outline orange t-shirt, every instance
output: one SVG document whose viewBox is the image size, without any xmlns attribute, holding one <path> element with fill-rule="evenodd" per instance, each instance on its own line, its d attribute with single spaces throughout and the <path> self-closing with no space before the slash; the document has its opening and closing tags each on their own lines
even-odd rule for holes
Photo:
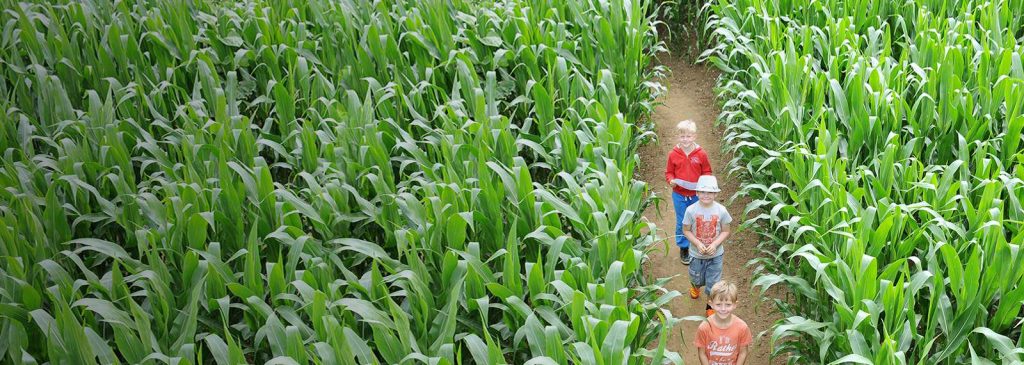
<svg viewBox="0 0 1024 365">
<path fill-rule="evenodd" d="M 732 365 L 737 363 L 740 348 L 752 344 L 752 336 L 748 326 L 742 319 L 734 316 L 729 327 L 724 329 L 716 327 L 708 321 L 702 322 L 699 326 L 694 342 L 699 351 L 703 351 L 708 358 L 710 365 Z"/>
</svg>

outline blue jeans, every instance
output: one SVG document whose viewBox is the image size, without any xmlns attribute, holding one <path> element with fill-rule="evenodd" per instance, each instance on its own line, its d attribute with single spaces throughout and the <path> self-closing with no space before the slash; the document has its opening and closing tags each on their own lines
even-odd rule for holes
<svg viewBox="0 0 1024 365">
<path fill-rule="evenodd" d="M 723 268 L 723 254 L 709 259 L 705 259 L 693 258 L 689 266 L 689 272 L 691 283 L 696 287 L 704 286 L 704 292 L 710 296 L 712 286 L 716 283 L 721 280 Z"/>
<path fill-rule="evenodd" d="M 686 197 L 674 191 L 673 191 L 672 196 L 676 220 L 675 240 L 678 247 L 682 249 L 688 249 L 690 245 L 688 241 L 683 234 L 683 224 L 682 224 L 685 212 L 688 207 L 698 201 L 697 195 L 690 197 Z"/>
</svg>

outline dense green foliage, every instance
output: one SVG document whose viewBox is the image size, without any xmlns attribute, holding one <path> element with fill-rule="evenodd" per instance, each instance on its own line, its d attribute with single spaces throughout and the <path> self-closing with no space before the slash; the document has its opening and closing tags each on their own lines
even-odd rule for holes
<svg viewBox="0 0 1024 365">
<path fill-rule="evenodd" d="M 0 361 L 6 363 L 221 363 L 430 363 L 636 364 L 679 360 L 663 348 L 672 318 L 659 307 L 676 295 L 641 274 L 654 227 L 640 217 L 649 200 L 646 184 L 633 180 L 637 144 L 651 134 L 638 126 L 652 110 L 660 85 L 651 81 L 662 69 L 650 66 L 652 54 L 661 50 L 648 1 L 326 1 L 93 0 L 48 2 L 3 0 L 0 74 Z"/>
<path fill-rule="evenodd" d="M 1024 45 L 1024 2 L 1017 0 L 792 1 L 718 0 L 707 5 L 708 31 L 717 44 L 704 55 L 723 72 L 718 88 L 724 101 L 720 121 L 728 127 L 727 142 L 739 154 L 734 167 L 750 179 L 743 191 L 754 199 L 748 210 L 764 235 L 767 259 L 759 260 L 758 286 L 785 285 L 790 296 L 777 303 L 787 317 L 774 326 L 775 353 L 791 353 L 791 363 L 937 364 L 958 363 L 1019 363 L 1024 360 L 1021 331 L 1024 296 L 1024 208 L 1024 154 L 1020 138 L 1024 122 L 1024 72 L 1021 61 Z"/>
</svg>

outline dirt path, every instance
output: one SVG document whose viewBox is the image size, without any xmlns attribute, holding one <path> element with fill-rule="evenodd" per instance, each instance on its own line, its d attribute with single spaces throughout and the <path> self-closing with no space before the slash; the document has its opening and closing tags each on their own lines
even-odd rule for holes
<svg viewBox="0 0 1024 365">
<path fill-rule="evenodd" d="M 640 178 L 650 184 L 651 191 L 664 199 L 657 209 L 648 209 L 644 216 L 658 226 L 658 236 L 667 239 L 658 243 L 656 251 L 652 252 L 648 273 L 655 278 L 677 276 L 668 284 L 668 288 L 682 294 L 667 305 L 675 317 L 703 316 L 706 302 L 705 296 L 693 301 L 687 293 L 689 286 L 688 268 L 678 260 L 679 249 L 671 239 L 674 234 L 675 224 L 670 187 L 664 182 L 664 170 L 668 154 L 679 138 L 674 126 L 681 120 L 692 119 L 698 126 L 697 142 L 707 153 L 722 190 L 718 201 L 725 205 L 734 218 L 733 235 L 725 245 L 723 278 L 733 280 L 740 289 L 740 302 L 736 314 L 748 323 L 755 338 L 746 364 L 757 365 L 770 363 L 770 331 L 759 337 L 760 332 L 768 330 L 779 316 L 769 302 L 755 307 L 759 292 L 751 290 L 751 269 L 745 266 L 748 261 L 757 256 L 757 236 L 751 231 L 736 232 L 749 199 L 743 198 L 730 202 L 730 198 L 740 187 L 739 181 L 725 174 L 731 155 L 722 151 L 722 131 L 714 126 L 714 120 L 720 111 L 716 103 L 713 89 L 717 72 L 702 65 L 694 66 L 672 55 L 662 57 L 662 62 L 671 69 L 671 76 L 661 82 L 668 87 L 668 92 L 663 98 L 664 105 L 657 108 L 653 116 L 659 141 L 640 148 L 641 161 Z M 687 364 L 699 364 L 696 350 L 692 343 L 699 322 L 685 321 L 673 329 L 674 334 L 669 343 L 669 349 L 678 352 Z M 662 248 L 668 242 L 668 253 Z M 776 363 L 785 363 L 776 358 Z"/>
</svg>

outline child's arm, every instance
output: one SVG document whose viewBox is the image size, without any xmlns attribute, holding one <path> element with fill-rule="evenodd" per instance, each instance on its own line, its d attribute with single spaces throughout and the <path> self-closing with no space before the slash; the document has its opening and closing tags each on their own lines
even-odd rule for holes
<svg viewBox="0 0 1024 365">
<path fill-rule="evenodd" d="M 672 162 L 671 155 L 668 159 L 665 170 L 665 174 L 666 182 L 671 186 L 673 185 L 671 180 L 675 179 L 674 170 Z"/>
<path fill-rule="evenodd" d="M 712 243 L 709 244 L 709 250 L 713 252 L 720 245 L 731 235 L 731 229 L 729 223 L 720 224 L 722 227 L 720 232 Z"/>
<path fill-rule="evenodd" d="M 741 365 L 745 364 L 746 359 L 748 352 L 748 347 L 750 346 L 740 346 L 739 348 L 739 352 L 736 364 Z"/>
<path fill-rule="evenodd" d="M 698 325 L 693 344 L 697 351 L 700 365 L 709 365 L 709 359 L 707 356 L 706 351 L 709 341 L 709 330 L 710 323 L 705 321 Z"/>
<path fill-rule="evenodd" d="M 697 349 L 698 353 L 699 361 L 701 365 L 709 365 L 709 360 L 705 352 L 702 348 Z M 742 362 L 737 363 L 742 365 Z"/>
<path fill-rule="evenodd" d="M 693 225 L 685 224 L 683 226 L 683 233 L 685 238 L 701 252 L 705 249 L 705 244 L 696 238 L 692 231 L 691 226 Z"/>
</svg>

